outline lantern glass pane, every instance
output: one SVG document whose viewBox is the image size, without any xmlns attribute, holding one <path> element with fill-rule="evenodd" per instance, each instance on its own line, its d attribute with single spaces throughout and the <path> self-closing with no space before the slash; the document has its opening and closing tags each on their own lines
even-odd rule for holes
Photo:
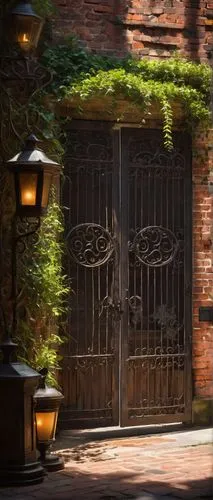
<svg viewBox="0 0 213 500">
<path fill-rule="evenodd" d="M 37 185 L 38 181 L 38 176 L 36 173 L 26 172 L 24 173 L 20 173 L 19 177 L 20 179 L 20 202 L 22 206 L 35 206 L 36 204 Z"/>
<path fill-rule="evenodd" d="M 54 440 L 58 415 L 58 411 L 56 410 L 57 411 L 47 412 L 36 412 L 36 426 L 37 438 L 39 442 Z"/>
<path fill-rule="evenodd" d="M 31 40 L 30 27 L 31 23 L 27 22 L 27 18 L 23 16 L 17 16 L 16 19 L 16 26 L 17 40 L 16 40 L 19 44 L 21 48 L 21 49 L 26 51 L 30 49 L 31 45 Z"/>
<path fill-rule="evenodd" d="M 15 41 L 18 42 L 22 50 L 27 51 L 37 46 L 41 32 L 43 22 L 38 18 L 31 18 L 28 16 L 22 16 L 16 15 L 13 20 L 13 24 L 15 29 Z"/>
<path fill-rule="evenodd" d="M 43 194 L 42 192 L 42 208 L 46 208 L 48 204 L 50 188 L 52 176 L 51 173 L 47 172 L 48 173 L 44 173 Z"/>
</svg>

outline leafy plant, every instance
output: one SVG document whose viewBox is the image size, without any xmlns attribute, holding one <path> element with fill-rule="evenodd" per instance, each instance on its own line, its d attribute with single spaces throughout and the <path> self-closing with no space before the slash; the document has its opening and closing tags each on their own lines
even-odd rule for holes
<svg viewBox="0 0 213 500">
<path fill-rule="evenodd" d="M 154 102 L 159 103 L 164 121 L 163 129 L 165 146 L 169 149 L 172 149 L 172 136 L 173 116 L 172 105 L 176 100 L 183 104 L 188 124 L 190 126 L 199 122 L 208 123 L 210 119 L 210 114 L 203 95 L 200 91 L 189 86 L 179 86 L 171 82 L 161 82 L 153 80 L 143 80 L 139 74 L 135 74 L 129 73 L 123 69 L 115 70 L 115 69 L 107 72 L 101 70 L 94 76 L 90 76 L 77 83 L 72 84 L 69 88 L 63 87 L 65 97 L 78 97 L 83 101 L 90 98 L 108 95 L 115 97 L 123 96 L 132 101 L 145 112 L 149 110 L 150 105 Z M 116 106 L 116 99 L 113 102 L 114 110 Z"/>
<path fill-rule="evenodd" d="M 34 8 L 36 13 L 42 17 L 47 17 L 51 15 L 56 12 L 56 8 L 54 4 L 51 0 L 34 0 L 32 1 L 32 5 Z"/>
<path fill-rule="evenodd" d="M 42 222 L 37 241 L 33 245 L 29 245 L 21 266 L 20 273 L 20 284 L 23 288 L 22 299 L 22 304 L 19 304 L 19 319 L 18 324 L 17 337 L 19 348 L 19 359 L 29 363 L 33 367 L 38 370 L 44 367 L 49 369 L 49 382 L 56 385 L 55 371 L 59 368 L 60 357 L 58 353 L 59 346 L 64 342 L 61 332 L 63 325 L 63 317 L 67 310 L 67 300 L 70 289 L 68 285 L 67 277 L 63 273 L 62 261 L 64 248 L 61 238 L 63 231 L 63 219 L 61 211 L 54 195 L 52 195 L 52 200 L 49 206 L 48 213 Z M 58 321 L 60 318 L 60 335 L 58 329 Z"/>
<path fill-rule="evenodd" d="M 53 71 L 54 77 L 49 91 L 57 96 L 58 100 L 76 97 L 83 101 L 101 96 L 108 95 L 114 97 L 113 104 L 113 113 L 116 108 L 116 98 L 122 96 L 131 101 L 144 111 L 148 111 L 152 102 L 159 104 L 163 118 L 164 143 L 168 149 L 172 149 L 173 105 L 175 101 L 181 104 L 186 117 L 186 123 L 191 131 L 201 122 L 204 127 L 210 123 L 209 103 L 210 99 L 211 75 L 211 68 L 205 64 L 198 64 L 176 57 L 164 61 L 138 60 L 131 57 L 121 58 L 94 54 L 82 48 L 75 37 L 70 37 L 64 44 L 49 48 L 43 54 L 43 63 Z"/>
</svg>

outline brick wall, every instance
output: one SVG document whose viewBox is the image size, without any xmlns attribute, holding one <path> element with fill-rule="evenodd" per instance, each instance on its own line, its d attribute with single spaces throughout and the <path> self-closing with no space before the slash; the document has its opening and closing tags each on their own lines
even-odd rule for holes
<svg viewBox="0 0 213 500">
<path fill-rule="evenodd" d="M 213 198 L 210 187 L 208 185 L 211 179 L 210 173 L 213 168 L 213 150 L 207 146 L 213 143 L 213 130 L 208 134 L 197 134 L 194 143 L 193 174 L 193 329 L 192 340 L 193 358 L 192 356 L 193 370 L 194 394 L 196 397 L 207 398 L 213 397 L 213 325 L 208 322 L 199 322 L 199 306 L 213 306 L 213 277 L 212 244 L 213 237 L 212 230 L 213 208 Z"/>
<path fill-rule="evenodd" d="M 212 20 L 213 14 L 213 1 L 199 0 L 54 0 L 58 8 L 58 15 L 55 21 L 55 34 L 60 37 L 73 32 L 85 42 L 86 46 L 95 51 L 123 53 L 130 51 L 140 56 L 159 57 L 169 57 L 174 51 L 178 50 L 192 59 L 206 59 L 206 50 L 213 42 Z"/>
</svg>

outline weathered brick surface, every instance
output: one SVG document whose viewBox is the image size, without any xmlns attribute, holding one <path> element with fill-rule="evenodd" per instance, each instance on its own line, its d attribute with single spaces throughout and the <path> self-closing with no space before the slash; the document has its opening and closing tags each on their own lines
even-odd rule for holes
<svg viewBox="0 0 213 500">
<path fill-rule="evenodd" d="M 113 52 L 120 54 L 127 52 L 133 52 L 140 56 L 148 56 L 154 58 L 162 58 L 169 57 L 176 50 L 180 50 L 182 54 L 191 58 L 205 60 L 207 56 L 208 49 L 213 43 L 213 28 L 212 24 L 213 12 L 213 3 L 201 0 L 94 0 L 54 0 L 58 9 L 58 14 L 55 20 L 55 32 L 56 36 L 73 33 L 80 37 L 92 51 Z"/>
<path fill-rule="evenodd" d="M 193 176 L 193 321 L 192 344 L 192 352 L 194 393 L 197 397 L 206 398 L 213 397 L 213 324 L 199 321 L 199 306 L 211 306 L 213 302 L 213 274 L 212 251 L 212 241 L 213 197 L 210 191 L 209 184 L 211 180 L 211 171 L 213 168 L 213 153 L 210 146 L 213 140 L 213 129 L 207 134 L 197 134 L 194 143 Z"/>
</svg>

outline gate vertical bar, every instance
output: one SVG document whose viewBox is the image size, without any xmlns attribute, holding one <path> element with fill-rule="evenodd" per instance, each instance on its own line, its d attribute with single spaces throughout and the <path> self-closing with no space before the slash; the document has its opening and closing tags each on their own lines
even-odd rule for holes
<svg viewBox="0 0 213 500">
<path fill-rule="evenodd" d="M 120 426 L 126 426 L 128 419 L 128 407 L 127 403 L 128 399 L 128 381 L 127 370 L 128 348 L 128 329 L 129 317 L 128 300 L 129 278 L 128 253 L 129 232 L 128 205 L 129 207 L 128 184 L 128 141 L 125 141 L 125 134 L 126 130 L 121 128 L 120 131 L 120 187 L 121 191 L 120 210 L 121 229 L 120 246 L 120 283 L 121 291 L 120 289 L 121 302 L 123 310 L 121 321 L 120 355 Z"/>
<path fill-rule="evenodd" d="M 112 132 L 113 136 L 113 176 L 112 193 L 113 215 L 113 230 L 115 241 L 115 251 L 113 289 L 112 291 L 114 304 L 119 304 L 120 300 L 120 254 L 121 242 L 120 199 L 120 130 L 115 128 Z M 119 410 L 120 406 L 119 402 L 120 398 L 120 350 L 121 324 L 120 317 L 114 317 L 114 342 L 115 360 L 113 386 L 113 403 L 112 407 L 113 413 L 113 422 L 119 424 L 120 420 L 120 412 Z"/>
<path fill-rule="evenodd" d="M 185 337 L 184 339 L 186 356 L 185 365 L 185 378 L 184 382 L 185 392 L 185 410 L 184 423 L 192 423 L 192 213 L 189 209 L 192 205 L 192 155 L 191 151 L 192 151 L 191 137 L 186 134 L 185 140 L 188 147 L 185 147 L 186 163 L 188 167 L 185 172 L 184 193 L 184 234 L 185 248 L 184 259 L 185 281 L 184 285 L 185 287 L 185 304 L 184 311 L 185 333 Z"/>
</svg>

